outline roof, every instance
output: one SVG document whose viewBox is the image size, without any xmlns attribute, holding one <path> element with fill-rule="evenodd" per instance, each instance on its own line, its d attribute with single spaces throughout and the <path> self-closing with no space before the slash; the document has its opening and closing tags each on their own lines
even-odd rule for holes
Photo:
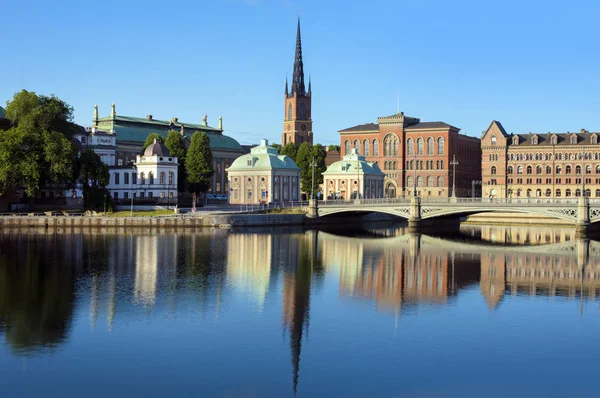
<svg viewBox="0 0 600 398">
<path fill-rule="evenodd" d="M 343 174 L 356 175 L 378 176 L 383 179 L 385 175 L 375 162 L 367 162 L 365 157 L 358 154 L 356 148 L 352 148 L 351 153 L 343 157 L 343 159 L 330 165 L 324 173 L 323 171 L 323 175 Z"/>
<path fill-rule="evenodd" d="M 166 147 L 160 140 L 154 138 L 154 142 L 146 148 L 144 152 L 144 156 L 155 156 L 169 157 L 170 155 L 169 151 Z"/>
<path fill-rule="evenodd" d="M 379 125 L 374 123 L 367 123 L 340 130 L 339 131 L 340 133 L 347 132 L 357 132 L 372 131 L 376 132 L 379 131 Z"/>
<path fill-rule="evenodd" d="M 269 146 L 267 140 L 261 140 L 261 145 L 253 147 L 250 154 L 246 154 L 238 157 L 226 171 L 229 172 L 235 171 L 262 170 L 285 170 L 300 171 L 300 169 L 292 159 L 285 155 L 280 155 L 277 149 Z"/>
<path fill-rule="evenodd" d="M 0 106 L 0 119 L 6 119 L 6 112 L 4 108 Z"/>
<path fill-rule="evenodd" d="M 499 121 L 493 120 L 490 125 L 486 131 L 486 133 L 494 126 L 496 126 L 501 133 L 502 134 L 506 137 L 510 136 L 508 135 L 506 131 L 502 125 Z"/>
<path fill-rule="evenodd" d="M 460 130 L 459 128 L 455 127 L 444 122 L 438 121 L 434 122 L 422 122 L 405 128 L 405 130 L 411 130 L 432 129 L 453 129 Z"/>
<path fill-rule="evenodd" d="M 148 125 L 152 125 L 159 126 L 168 127 L 172 129 L 180 129 L 182 124 L 187 128 L 208 131 L 210 130 L 220 132 L 221 130 L 217 128 L 206 125 L 200 124 L 183 123 L 178 121 L 170 120 L 172 121 L 167 121 L 156 119 L 142 118 L 127 116 L 116 115 L 114 118 L 110 117 L 105 117 L 98 119 L 99 123 L 104 122 L 109 122 L 114 121 L 119 122 L 140 123 Z"/>
<path fill-rule="evenodd" d="M 551 136 L 557 135 L 557 145 L 560 146 L 581 145 L 592 144 L 591 139 L 593 134 L 600 136 L 600 133 L 588 132 L 572 133 L 548 133 L 536 134 L 532 133 L 526 134 L 513 134 L 511 137 L 510 135 L 506 145 L 513 146 L 512 137 L 516 136 L 519 137 L 519 142 L 518 146 L 525 146 L 529 145 L 536 146 L 552 146 Z M 574 134 L 577 138 L 576 144 L 571 143 L 570 139 Z M 533 137 L 538 137 L 538 144 L 533 144 Z"/>
</svg>

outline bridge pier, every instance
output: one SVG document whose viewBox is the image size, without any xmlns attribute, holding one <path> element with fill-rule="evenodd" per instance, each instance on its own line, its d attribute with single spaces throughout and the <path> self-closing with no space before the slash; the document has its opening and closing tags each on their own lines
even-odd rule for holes
<svg viewBox="0 0 600 398">
<path fill-rule="evenodd" d="M 576 235 L 576 237 L 581 238 L 586 237 L 591 225 L 590 218 L 590 208 L 589 199 L 585 195 L 579 196 L 577 207 Z"/>
<path fill-rule="evenodd" d="M 314 199 L 309 199 L 309 204 L 307 216 L 309 218 L 317 218 L 319 217 L 318 206 L 318 200 Z"/>
<path fill-rule="evenodd" d="M 410 209 L 408 223 L 408 230 L 413 232 L 417 232 L 420 228 L 422 219 L 421 218 L 421 202 L 420 197 L 416 196 L 411 196 Z"/>
</svg>

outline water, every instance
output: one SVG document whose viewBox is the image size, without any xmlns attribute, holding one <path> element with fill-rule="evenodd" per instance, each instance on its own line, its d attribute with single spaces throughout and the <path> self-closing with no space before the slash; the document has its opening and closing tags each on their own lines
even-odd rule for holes
<svg viewBox="0 0 600 398">
<path fill-rule="evenodd" d="M 72 233 L 3 231 L 0 235 L 0 384 L 3 397 L 104 397 L 109 396 L 172 397 L 241 397 L 490 396 L 598 396 L 595 363 L 600 353 L 597 337 L 600 327 L 600 242 L 577 239 L 571 229 L 463 227 L 459 236 L 447 237 L 408 234 L 403 227 L 374 227 L 361 231 L 306 231 L 290 229 L 182 232 L 155 231 Z"/>
</svg>

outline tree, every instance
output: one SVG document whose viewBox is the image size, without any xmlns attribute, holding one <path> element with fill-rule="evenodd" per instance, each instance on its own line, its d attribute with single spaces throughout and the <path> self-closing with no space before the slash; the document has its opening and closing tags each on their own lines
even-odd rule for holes
<svg viewBox="0 0 600 398">
<path fill-rule="evenodd" d="M 205 193 L 211 185 L 211 178 L 214 174 L 212 153 L 210 147 L 210 140 L 207 134 L 196 131 L 191 138 L 191 143 L 188 149 L 186 157 L 185 165 L 187 176 L 188 190 L 194 193 L 194 199 L 197 192 Z"/>
<path fill-rule="evenodd" d="M 286 155 L 296 162 L 297 152 L 298 154 L 299 149 L 296 145 L 295 143 L 288 143 L 280 149 L 279 153 L 282 155 Z"/>
<path fill-rule="evenodd" d="M 171 155 L 178 158 L 178 191 L 182 192 L 185 190 L 186 180 L 185 162 L 187 150 L 186 151 L 184 140 L 182 135 L 177 131 L 171 130 L 168 134 L 166 139 L 164 143 L 168 150 Z"/>
<path fill-rule="evenodd" d="M 154 140 L 157 139 L 162 143 L 164 143 L 164 138 L 160 135 L 158 133 L 154 133 L 154 132 L 148 135 L 144 143 L 143 147 L 141 151 L 143 153 L 148 146 L 154 143 Z"/>
<path fill-rule="evenodd" d="M 311 195 L 311 190 L 314 186 L 314 194 L 316 198 L 319 186 L 323 181 L 322 173 L 326 170 L 325 162 L 326 152 L 324 147 L 320 144 L 313 146 L 306 142 L 305 142 L 300 145 L 297 155 L 296 162 L 301 171 L 301 190 L 309 195 L 309 199 Z M 314 159 L 316 166 L 314 169 L 314 174 L 315 180 L 313 186 L 313 171 L 311 165 Z"/>
<path fill-rule="evenodd" d="M 77 181 L 82 187 L 83 198 L 85 207 L 96 210 L 102 208 L 107 200 L 108 207 L 112 208 L 113 204 L 108 191 L 105 187 L 109 182 L 110 173 L 107 165 L 103 163 L 99 155 L 95 153 L 92 149 L 86 148 L 80 154 L 77 164 Z"/>
<path fill-rule="evenodd" d="M 270 146 L 278 150 L 278 152 L 280 152 L 282 147 L 281 145 L 276 143 L 272 143 Z"/>
<path fill-rule="evenodd" d="M 340 145 L 333 145 L 333 144 L 328 146 L 328 150 L 333 151 L 337 151 L 339 152 L 341 148 L 340 149 Z"/>
<path fill-rule="evenodd" d="M 12 128 L 0 132 L 0 195 L 11 189 L 24 188 L 27 195 L 34 197 L 41 188 L 50 187 L 56 189 L 65 189 L 73 185 L 73 170 L 76 159 L 76 148 L 72 140 L 76 125 L 72 123 L 73 108 L 55 96 L 45 96 L 23 90 L 13 96 L 13 100 L 7 103 L 6 113 L 12 124 Z"/>
</svg>

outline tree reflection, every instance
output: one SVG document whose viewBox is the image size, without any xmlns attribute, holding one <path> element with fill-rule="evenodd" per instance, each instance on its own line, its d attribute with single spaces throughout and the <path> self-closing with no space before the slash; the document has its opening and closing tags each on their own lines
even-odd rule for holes
<svg viewBox="0 0 600 398">
<path fill-rule="evenodd" d="M 0 331 L 5 334 L 6 341 L 17 353 L 25 353 L 43 347 L 55 347 L 66 340 L 70 328 L 74 305 L 74 282 L 72 272 L 72 264 L 66 256 L 67 250 L 55 250 L 54 242 L 51 236 L 28 236 L 26 240 L 22 237 L 13 240 L 8 237 L 0 237 Z"/>
</svg>

